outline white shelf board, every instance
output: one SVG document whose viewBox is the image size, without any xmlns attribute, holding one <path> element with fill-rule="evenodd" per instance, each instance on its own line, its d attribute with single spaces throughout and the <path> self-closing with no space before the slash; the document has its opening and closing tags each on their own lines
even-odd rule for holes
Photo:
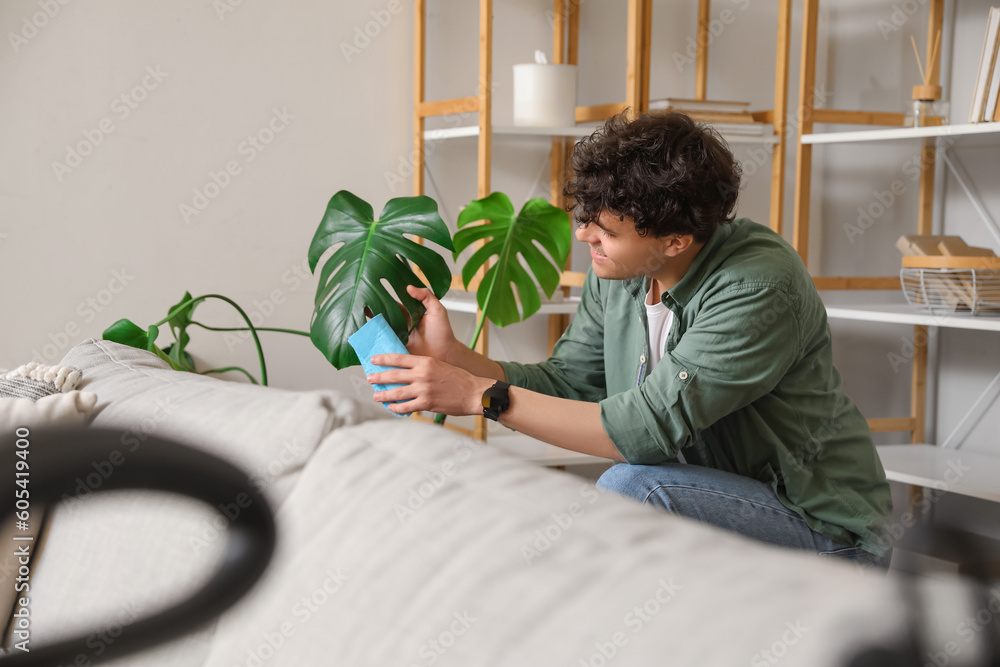
<svg viewBox="0 0 1000 667">
<path fill-rule="evenodd" d="M 504 135 L 518 137 L 572 137 L 581 138 L 590 136 L 600 125 L 584 125 L 557 127 L 542 127 L 500 126 L 494 125 L 492 131 L 494 135 Z M 431 141 L 469 137 L 478 137 L 480 128 L 476 125 L 450 128 L 425 130 L 424 135 L 425 141 Z M 722 132 L 723 138 L 730 144 L 748 143 L 759 144 L 776 144 L 779 138 L 766 129 L 762 135 L 747 135 Z"/>
<path fill-rule="evenodd" d="M 1000 503 L 1000 458 L 962 450 L 946 449 L 927 444 L 887 445 L 876 447 L 888 479 L 897 482 L 936 489 Z"/>
<path fill-rule="evenodd" d="M 588 125 L 552 127 L 500 126 L 494 125 L 492 129 L 494 135 L 506 135 L 528 137 L 543 137 L 548 138 L 556 136 L 577 137 L 587 137 L 597 129 L 598 125 Z M 425 130 L 424 139 L 428 141 L 468 137 L 475 137 L 479 135 L 479 125 L 448 128 Z"/>
<path fill-rule="evenodd" d="M 904 304 L 886 305 L 827 306 L 828 318 L 888 323 L 945 327 L 950 328 L 993 331 L 1000 332 L 1000 317 L 967 314 L 938 315 L 921 313 Z"/>
<path fill-rule="evenodd" d="M 478 308 L 475 293 L 458 290 L 452 290 L 441 299 L 441 303 L 451 312 L 476 313 Z M 580 298 L 576 296 L 568 296 L 561 301 L 549 302 L 543 302 L 536 315 L 569 314 L 575 313 L 580 302 Z"/>
<path fill-rule="evenodd" d="M 971 137 L 991 143 L 1000 142 L 1000 122 L 933 126 L 914 128 L 895 128 L 841 132 L 832 132 L 805 134 L 801 139 L 803 144 L 821 144 L 900 140 L 907 140 L 942 137 Z"/>
<path fill-rule="evenodd" d="M 490 434 L 486 442 L 487 446 L 493 446 L 521 459 L 547 467 L 566 466 L 607 463 L 614 463 L 611 460 L 567 450 L 535 439 L 517 432 L 511 432 L 500 434 Z"/>
</svg>

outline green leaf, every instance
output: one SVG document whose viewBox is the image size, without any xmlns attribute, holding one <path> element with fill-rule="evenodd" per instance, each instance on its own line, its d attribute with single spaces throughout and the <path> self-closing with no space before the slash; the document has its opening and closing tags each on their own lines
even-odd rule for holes
<svg viewBox="0 0 1000 667">
<path fill-rule="evenodd" d="M 164 348 L 164 352 L 171 361 L 172 366 L 176 363 L 182 368 L 180 369 L 190 372 L 197 372 L 193 357 L 186 351 L 179 355 L 180 361 L 177 361 L 177 357 L 175 351 L 177 344 L 175 343 Z"/>
<path fill-rule="evenodd" d="M 548 298 L 553 295 L 570 251 L 572 234 L 569 216 L 565 211 L 540 198 L 530 199 L 517 214 L 508 197 L 502 193 L 496 192 L 485 198 L 472 201 L 458 216 L 459 231 L 454 235 L 455 257 L 477 241 L 484 240 L 485 244 L 474 252 L 463 267 L 462 276 L 466 288 L 479 269 L 493 256 L 496 260 L 486 272 L 477 292 L 477 301 L 486 318 L 502 327 L 529 317 L 540 308 L 539 286 Z M 520 313 L 513 289 L 517 289 L 521 309 Z M 480 225 L 465 226 L 480 220 L 487 221 Z M 548 256 L 540 250 L 539 245 L 547 252 Z"/>
<path fill-rule="evenodd" d="M 157 325 L 150 325 L 148 331 L 142 329 L 127 319 L 122 319 L 109 326 L 103 333 L 103 339 L 154 353 L 168 364 L 175 370 L 185 370 L 177 364 L 155 344 L 159 331 Z"/>
<path fill-rule="evenodd" d="M 102 335 L 103 340 L 107 340 L 139 349 L 147 350 L 149 345 L 149 337 L 146 330 L 139 327 L 128 319 L 120 319 L 106 329 Z M 151 327 L 154 331 L 156 327 Z"/>
<path fill-rule="evenodd" d="M 423 286 L 408 262 L 416 264 L 427 278 L 434 294 L 440 298 L 450 287 L 451 273 L 445 260 L 435 251 L 403 236 L 409 234 L 421 237 L 449 250 L 454 249 L 448 229 L 438 213 L 436 201 L 426 196 L 394 198 L 387 203 L 377 221 L 369 204 L 347 191 L 340 191 L 333 196 L 310 245 L 308 256 L 310 268 L 314 273 L 321 257 L 328 251 L 334 249 L 321 271 L 309 335 L 314 344 L 336 368 L 340 369 L 360 363 L 346 339 L 366 323 L 366 308 L 372 316 L 381 313 L 405 345 L 408 338 L 407 321 L 396 300 L 400 301 L 409 315 L 410 327 L 415 327 L 425 310 L 422 304 L 407 294 L 406 285 Z M 386 280 L 396 294 L 391 294 L 381 281 Z"/>
<path fill-rule="evenodd" d="M 185 292 L 183 299 L 169 309 L 167 322 L 174 336 L 176 342 L 165 349 L 167 355 L 172 361 L 171 365 L 195 373 L 194 360 L 186 352 L 186 346 L 191 340 L 186 328 L 192 324 L 193 309 L 199 304 L 201 300 L 194 300 L 189 292 Z"/>
</svg>

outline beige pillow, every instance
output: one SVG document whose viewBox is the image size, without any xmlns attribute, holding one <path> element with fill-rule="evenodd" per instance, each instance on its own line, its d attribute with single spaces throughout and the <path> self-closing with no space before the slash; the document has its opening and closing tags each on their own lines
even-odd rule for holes
<svg viewBox="0 0 1000 667">
<path fill-rule="evenodd" d="M 8 434 L 19 428 L 59 427 L 86 426 L 92 417 L 97 401 L 97 393 L 77 391 L 54 394 L 33 401 L 28 398 L 0 398 L 0 433 Z"/>
</svg>

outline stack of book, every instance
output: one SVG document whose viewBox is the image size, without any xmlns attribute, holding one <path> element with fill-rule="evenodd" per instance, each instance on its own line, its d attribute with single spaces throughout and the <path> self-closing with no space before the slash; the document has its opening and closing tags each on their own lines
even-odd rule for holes
<svg viewBox="0 0 1000 667">
<path fill-rule="evenodd" d="M 989 11 L 986 35 L 974 90 L 974 95 L 970 113 L 970 123 L 974 123 L 1000 121 L 1000 57 L 998 57 L 998 45 L 1000 45 L 1000 7 L 992 7 Z"/>
<path fill-rule="evenodd" d="M 674 98 L 666 98 L 651 101 L 649 107 L 650 111 L 661 111 L 666 110 L 683 112 L 697 122 L 712 123 L 721 133 L 760 136 L 764 134 L 764 124 L 755 121 L 749 109 L 749 103 L 743 102 L 699 100 Z"/>
</svg>

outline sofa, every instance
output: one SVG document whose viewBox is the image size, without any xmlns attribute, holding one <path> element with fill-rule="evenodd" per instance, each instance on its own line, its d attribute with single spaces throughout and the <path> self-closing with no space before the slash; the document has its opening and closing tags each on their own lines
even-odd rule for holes
<svg viewBox="0 0 1000 667">
<path fill-rule="evenodd" d="M 100 340 L 88 340 L 71 349 L 57 368 L 77 378 L 61 392 L 75 422 L 121 431 L 120 441 L 109 443 L 109 461 L 95 461 L 72 496 L 50 509 L 44 539 L 31 567 L 32 645 L 39 646 L 86 631 L 89 649 L 75 664 L 94 664 L 127 624 L 188 594 L 213 574 L 225 542 L 225 507 L 217 511 L 186 498 L 150 491 L 101 492 L 101 480 L 116 450 L 124 461 L 155 434 L 201 449 L 238 465 L 274 508 L 278 542 L 272 562 L 254 589 L 221 617 L 194 633 L 109 663 L 142 667 L 253 667 L 285 665 L 488 665 L 600 667 L 607 665 L 847 665 L 866 648 L 904 643 L 912 625 L 912 604 L 901 581 L 867 568 L 762 544 L 596 490 L 593 483 L 564 472 L 540 468 L 437 425 L 393 418 L 369 398 L 332 391 L 288 391 L 174 371 L 151 353 Z M 959 605 L 966 584 L 953 580 L 929 583 L 935 595 Z"/>
</svg>

